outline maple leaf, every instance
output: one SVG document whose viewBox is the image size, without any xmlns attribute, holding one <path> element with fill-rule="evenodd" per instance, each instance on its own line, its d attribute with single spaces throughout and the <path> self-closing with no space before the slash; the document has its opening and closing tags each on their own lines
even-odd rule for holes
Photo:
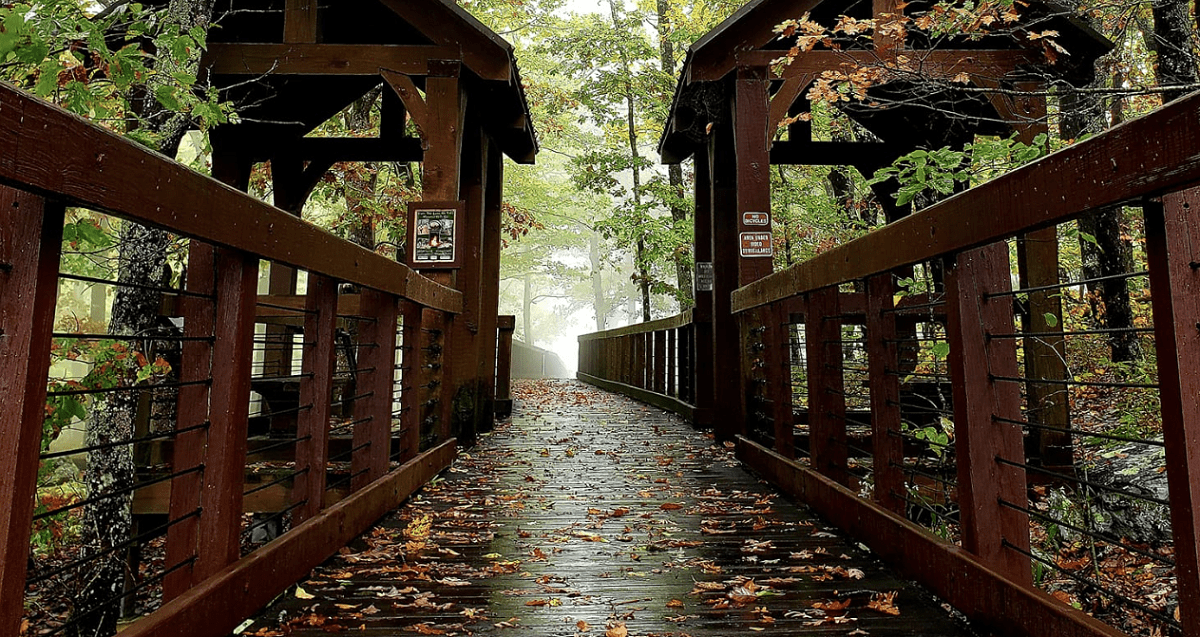
<svg viewBox="0 0 1200 637">
<path fill-rule="evenodd" d="M 624 622 L 615 622 L 608 627 L 605 634 L 605 637 L 628 637 L 629 632 Z"/>
<path fill-rule="evenodd" d="M 839 601 L 820 601 L 812 603 L 812 607 L 816 609 L 828 612 L 839 612 L 845 610 L 851 604 L 851 599 L 849 598 Z"/>
</svg>

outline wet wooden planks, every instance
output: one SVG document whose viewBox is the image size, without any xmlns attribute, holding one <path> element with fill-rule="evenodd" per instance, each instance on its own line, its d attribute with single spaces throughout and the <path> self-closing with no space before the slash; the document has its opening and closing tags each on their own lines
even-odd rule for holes
<svg viewBox="0 0 1200 637">
<path fill-rule="evenodd" d="M 245 635 L 324 635 L 345 630 L 368 635 L 426 634 L 605 635 L 606 626 L 635 636 L 765 634 L 954 636 L 971 634 L 936 602 L 886 570 L 865 551 L 847 543 L 806 510 L 787 501 L 742 469 L 727 450 L 665 412 L 572 381 L 518 384 L 516 415 L 457 461 L 443 478 L 423 491 L 262 613 Z M 882 596 L 893 593 L 896 616 Z"/>
</svg>

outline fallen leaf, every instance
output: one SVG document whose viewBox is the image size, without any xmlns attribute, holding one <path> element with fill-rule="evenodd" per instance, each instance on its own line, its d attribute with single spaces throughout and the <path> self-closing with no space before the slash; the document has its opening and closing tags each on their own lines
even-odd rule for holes
<svg viewBox="0 0 1200 637">
<path fill-rule="evenodd" d="M 624 622 L 617 622 L 606 629 L 605 637 L 628 637 L 628 630 Z"/>
<path fill-rule="evenodd" d="M 314 599 L 315 596 L 309 593 L 302 588 L 297 585 L 295 592 L 295 597 L 299 599 Z"/>
<path fill-rule="evenodd" d="M 685 605 L 684 602 L 678 599 L 673 599 L 665 605 L 669 608 L 684 608 Z"/>
<path fill-rule="evenodd" d="M 666 502 L 660 505 L 660 509 L 669 511 L 674 510 L 679 510 L 684 508 L 682 504 L 671 502 Z"/>
<path fill-rule="evenodd" d="M 868 608 L 887 614 L 895 616 L 900 615 L 900 611 L 894 602 L 897 592 L 894 591 L 886 593 L 879 593 L 873 596 L 871 600 L 868 604 Z"/>
<path fill-rule="evenodd" d="M 577 629 L 582 632 L 588 632 L 591 628 L 587 621 L 579 620 L 576 624 Z"/>
</svg>

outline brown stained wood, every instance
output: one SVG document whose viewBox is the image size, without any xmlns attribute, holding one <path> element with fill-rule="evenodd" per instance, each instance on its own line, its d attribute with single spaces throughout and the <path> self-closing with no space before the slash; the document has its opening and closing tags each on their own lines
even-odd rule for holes
<svg viewBox="0 0 1200 637">
<path fill-rule="evenodd" d="M 792 363 L 790 353 L 790 332 L 791 324 L 783 304 L 775 304 L 764 309 L 763 313 L 766 319 L 766 330 L 763 336 L 765 367 L 769 397 L 772 403 L 772 416 L 774 423 L 775 450 L 786 458 L 795 458 L 793 402 L 792 389 Z"/>
<path fill-rule="evenodd" d="M 805 328 L 805 340 L 807 365 L 809 423 L 809 449 L 812 465 L 817 471 L 842 485 L 849 485 L 845 392 L 843 372 L 842 335 L 842 321 L 840 317 L 838 289 L 834 287 L 816 291 L 808 295 Z"/>
<path fill-rule="evenodd" d="M 896 314 L 894 310 L 895 285 L 891 274 L 881 274 L 867 280 L 866 344 L 870 390 L 872 438 L 872 469 L 874 484 L 874 501 L 882 507 L 898 515 L 905 515 L 906 507 L 904 496 L 906 492 L 905 478 L 902 470 L 904 463 L 904 442 L 901 437 L 900 384 L 899 376 L 892 372 L 899 369 L 899 353 L 896 341 L 897 337 Z"/>
<path fill-rule="evenodd" d="M 437 383 L 431 393 L 435 402 L 432 411 L 436 419 L 436 443 L 451 439 L 453 435 L 454 394 L 449 379 L 453 378 L 454 359 L 450 354 L 457 345 L 453 337 L 455 316 L 440 312 L 432 312 L 432 319 L 426 319 L 425 323 L 431 325 L 439 335 L 437 339 L 442 348 L 442 354 L 431 363 L 438 367 L 431 370 L 430 381 Z"/>
<path fill-rule="evenodd" d="M 988 339 L 989 333 L 1013 333 L 1012 298 L 1005 296 L 988 299 L 986 295 L 1011 291 L 1008 248 L 1003 242 L 991 246 L 959 254 L 953 265 L 946 268 L 947 336 L 955 418 L 955 444 L 958 473 L 958 496 L 963 548 L 977 556 L 980 561 L 1019 584 L 1033 585 L 1029 557 L 1003 545 L 1007 543 L 1029 552 L 1029 522 L 1027 514 L 999 503 L 1001 499 L 1016 507 L 1027 508 L 1025 469 L 998 462 L 998 458 L 1017 463 L 1025 463 L 1022 428 L 995 419 L 1021 420 L 1020 388 L 1015 383 L 992 380 L 992 376 L 1017 377 L 1016 346 L 1012 339 Z"/>
<path fill-rule="evenodd" d="M 459 59 L 459 48 L 451 46 L 392 45 L 374 44 L 313 44 L 299 43 L 273 44 L 210 43 L 202 64 L 215 76 L 266 75 L 351 75 L 376 76 L 383 68 L 410 75 L 428 75 L 430 60 Z"/>
<path fill-rule="evenodd" d="M 679 374 L 678 351 L 678 336 L 680 331 L 678 328 L 667 330 L 664 344 L 665 350 L 664 370 L 665 378 L 665 386 L 664 391 L 668 396 L 679 397 L 677 379 Z"/>
<path fill-rule="evenodd" d="M 578 335 L 578 340 L 582 342 L 607 339 L 627 335 L 677 328 L 691 323 L 694 315 L 694 310 L 688 310 L 677 315 L 661 319 L 633 324 L 624 327 Z"/>
<path fill-rule="evenodd" d="M 287 0 L 285 4 L 284 25 L 284 42 L 289 43 L 316 43 L 318 38 L 318 0 Z"/>
<path fill-rule="evenodd" d="M 715 126 L 709 138 L 708 151 L 711 170 L 711 252 L 714 274 L 713 304 L 710 316 L 712 327 L 713 421 L 715 437 L 720 441 L 731 441 L 745 426 L 746 414 L 741 410 L 746 396 L 741 382 L 730 382 L 730 370 L 740 370 L 742 342 L 737 318 L 730 309 L 731 295 L 739 286 L 739 224 L 736 212 L 738 205 L 738 167 L 735 158 L 733 125 L 730 121 Z"/>
<path fill-rule="evenodd" d="M 0 186 L 0 296 L 0 392 L 5 398 L 4 408 L 0 410 L 0 511 L 4 511 L 5 523 L 0 525 L 0 634 L 18 635 L 21 631 L 27 562 L 30 558 L 31 520 L 34 508 L 43 426 L 46 410 L 47 375 L 50 367 L 50 345 L 55 313 L 64 210 L 61 205 L 46 202 L 37 196 Z"/>
<path fill-rule="evenodd" d="M 215 251 L 211 246 L 193 240 L 189 245 L 188 270 L 185 286 L 188 291 L 209 296 L 215 295 Z M 178 394 L 176 429 L 186 429 L 209 422 L 210 384 L 181 387 Z M 216 332 L 215 301 L 193 296 L 180 296 L 179 301 L 184 323 L 184 336 L 191 338 L 213 336 Z M 169 519 L 179 519 L 194 512 L 202 505 L 203 473 L 190 473 L 172 479 L 170 483 Z M 209 380 L 212 370 L 213 342 L 195 340 L 183 342 L 178 381 L 185 383 Z M 197 553 L 201 519 L 194 517 L 168 528 L 166 543 L 166 561 L 171 564 L 180 564 Z M 208 432 L 203 429 L 179 434 L 174 441 L 172 465 L 177 470 L 198 466 L 205 463 Z M 176 597 L 195 584 L 193 565 L 170 573 L 163 582 L 163 598 L 167 601 Z"/>
<path fill-rule="evenodd" d="M 985 245 L 1023 232 L 1065 222 L 1089 211 L 1188 186 L 1200 180 L 1200 121 L 1193 115 L 1200 107 L 1200 94 L 1175 101 L 1149 115 L 1129 121 L 987 183 L 940 202 L 924 210 L 735 292 L 734 307 L 739 311 L 829 285 L 860 278 L 928 260 L 940 255 Z M 1147 144 L 1146 139 L 1159 139 L 1164 129 L 1173 133 L 1161 143 Z"/>
<path fill-rule="evenodd" d="M 319 162 L 327 167 L 337 162 L 351 161 L 362 162 L 421 162 L 425 156 L 420 139 L 412 138 L 390 139 L 377 138 L 329 137 L 325 138 L 303 138 L 280 148 L 285 152 L 294 153 L 295 157 L 305 160 Z M 308 180 L 314 184 L 326 170 Z"/>
<path fill-rule="evenodd" d="M 512 47 L 500 37 L 486 28 L 465 11 L 451 3 L 438 3 L 441 10 L 434 9 L 433 3 L 414 3 L 408 0 L 381 0 L 383 4 L 389 7 L 406 21 L 426 35 L 445 46 L 460 46 L 462 51 L 461 58 L 466 66 L 481 79 L 509 82 L 514 72 L 512 65 Z"/>
<path fill-rule="evenodd" d="M 713 290 L 701 290 L 697 288 L 694 292 L 695 306 L 688 338 L 684 339 L 684 369 L 688 372 L 685 387 L 681 399 L 710 414 L 715 401 L 714 375 L 714 336 L 712 319 L 715 306 Z M 707 148 L 703 148 L 694 155 L 695 182 L 694 187 L 695 206 L 693 216 L 695 263 L 713 263 L 713 198 L 711 161 Z M 693 281 L 698 281 L 698 274 L 694 273 Z M 694 425 L 711 424 L 693 422 Z"/>
<path fill-rule="evenodd" d="M 429 200 L 456 201 L 460 199 L 460 164 L 464 134 L 466 99 L 458 74 L 427 78 L 426 84 L 426 102 L 428 109 L 426 135 L 427 148 L 422 169 L 424 199 Z"/>
<path fill-rule="evenodd" d="M 910 145 L 864 142 L 785 141 L 777 141 L 772 144 L 770 151 L 770 164 L 775 165 L 811 165 L 824 166 L 847 165 L 857 167 L 865 174 L 872 174 L 879 168 L 890 165 L 895 159 L 914 150 Z"/>
<path fill-rule="evenodd" d="M 771 98 L 767 123 L 770 127 L 767 132 L 769 138 L 773 139 L 775 130 L 788 118 L 791 111 L 800 96 L 804 93 L 815 78 L 813 75 L 800 75 L 787 79 L 780 88 Z M 792 139 L 789 141 L 811 141 L 807 139 Z M 772 157 L 772 164 L 779 163 Z"/>
<path fill-rule="evenodd" d="M 357 387 L 360 394 L 370 394 L 355 402 L 354 420 L 369 419 L 354 426 L 353 441 L 354 450 L 351 460 L 351 489 L 356 491 L 381 478 L 388 470 L 393 402 L 396 350 L 396 337 L 399 314 L 397 299 L 391 295 L 364 289 L 362 301 L 363 316 L 373 319 L 360 325 L 358 364 L 361 371 Z"/>
<path fill-rule="evenodd" d="M 413 299 L 428 306 L 452 312 L 460 311 L 460 294 L 424 280 L 408 290 L 415 278 L 407 267 L 357 246 L 206 176 L 200 174 L 51 105 L 39 101 L 7 85 L 0 85 L 0 182 L 39 192 L 56 192 L 67 203 L 131 219 L 223 247 L 251 253 L 266 259 Z"/>
<path fill-rule="evenodd" d="M 230 250 L 218 250 L 215 256 L 216 284 L 215 334 L 210 401 L 209 427 L 202 488 L 202 503 L 209 503 L 200 518 L 196 561 L 193 567 L 194 581 L 207 579 L 238 559 L 243 495 L 243 480 L 247 446 L 247 425 L 253 356 L 254 316 L 259 260 L 251 255 Z"/>
<path fill-rule="evenodd" d="M 421 132 L 422 137 L 428 139 L 428 135 L 425 131 L 429 130 L 430 118 L 426 101 L 421 95 L 410 76 L 403 73 L 387 69 L 381 69 L 380 74 L 393 92 L 402 102 L 408 114 Z"/>
<path fill-rule="evenodd" d="M 400 399 L 402 412 L 400 416 L 400 462 L 406 462 L 417 454 L 420 446 L 421 422 L 424 416 L 422 404 L 428 391 L 423 385 L 427 382 L 421 368 L 424 351 L 420 348 L 428 346 L 423 343 L 423 312 L 421 307 L 408 301 L 401 301 L 400 312 L 403 320 L 401 354 L 401 371 L 402 379 Z"/>
<path fill-rule="evenodd" d="M 889 56 L 893 54 L 904 46 L 904 35 L 897 36 L 896 31 L 880 28 L 874 31 L 872 35 L 873 50 L 882 55 Z M 897 0 L 873 0 L 872 7 L 872 18 L 881 26 L 904 18 L 902 4 Z"/>
<path fill-rule="evenodd" d="M 1063 391 L 1062 381 L 1071 378 L 1066 363 L 1066 337 L 1046 334 L 1062 332 L 1063 312 L 1060 290 L 1045 290 L 1029 293 L 1028 298 L 1028 311 L 1023 330 L 1029 337 L 1023 339 L 1024 353 L 1024 374 L 1015 375 L 1040 380 L 1053 381 L 1049 383 L 1029 382 L 1026 386 L 1027 413 L 1031 422 L 1064 431 L 1032 430 L 1031 434 L 1037 442 L 1040 463 L 1044 468 L 1069 475 L 1074 472 L 1073 445 L 1071 435 L 1065 431 L 1071 427 L 1068 393 Z M 1052 227 L 1017 236 L 1019 280 L 1022 288 L 1053 286 L 1059 283 L 1059 252 L 1057 229 Z"/>
<path fill-rule="evenodd" d="M 450 440 L 403 465 L 386 476 L 334 505 L 247 557 L 240 560 L 123 631 L 123 637 L 227 637 L 248 616 L 255 612 L 409 496 L 448 466 L 456 456 L 456 441 Z"/>
<path fill-rule="evenodd" d="M 1164 196 L 1161 204 L 1149 204 L 1145 207 L 1147 254 L 1149 263 L 1162 415 L 1171 516 L 1171 528 L 1175 550 L 1175 573 L 1179 594 L 1179 606 L 1184 635 L 1200 634 L 1200 470 L 1200 406 L 1195 398 L 1200 394 L 1200 376 L 1195 367 L 1200 355 L 1200 275 L 1195 265 L 1200 261 L 1200 225 L 1195 212 L 1200 209 L 1200 192 L 1193 189 Z"/>
<path fill-rule="evenodd" d="M 734 147 L 736 166 L 736 212 L 738 233 L 741 238 L 748 232 L 771 234 L 770 133 L 768 90 L 769 86 L 764 68 L 742 68 L 738 70 L 734 110 Z M 746 256 L 744 249 L 738 261 L 738 282 L 741 287 L 770 274 L 774 268 L 772 255 Z M 747 224 L 749 214 L 764 215 L 766 224 Z"/>
<path fill-rule="evenodd" d="M 804 503 L 856 540 L 868 546 L 872 552 L 907 578 L 915 580 L 952 605 L 978 626 L 995 635 L 1044 635 L 1058 637 L 1122 637 L 1124 633 L 1060 602 L 1042 591 L 1014 582 L 968 552 L 948 543 L 902 517 L 856 494 L 826 477 L 781 456 L 749 440 L 741 439 L 738 443 L 738 456 L 746 466 L 751 467 L 786 493 Z"/>
<path fill-rule="evenodd" d="M 482 431 L 490 431 L 493 427 L 496 410 L 498 363 L 498 326 L 499 318 L 503 213 L 504 158 L 498 144 L 488 143 L 484 197 L 484 225 L 482 239 L 482 254 L 481 305 L 479 326 L 481 378 L 480 425 Z"/>
<path fill-rule="evenodd" d="M 300 440 L 296 447 L 295 469 L 297 473 L 292 490 L 294 501 L 306 503 L 294 511 L 295 522 L 301 522 L 317 515 L 324 507 L 330 414 L 336 356 L 336 340 L 338 298 L 337 281 L 318 275 L 309 275 L 303 336 L 305 341 L 313 344 L 306 348 L 302 362 L 302 373 L 307 376 L 300 381 L 299 405 L 312 405 L 297 415 L 297 435 Z"/>
<path fill-rule="evenodd" d="M 511 415 L 513 406 L 511 388 L 512 351 L 513 335 L 515 327 L 515 317 L 511 315 L 498 316 L 498 339 L 496 373 L 496 412 L 498 417 L 505 418 Z M 591 342 L 586 360 L 588 373 L 596 373 L 592 370 L 597 369 L 596 347 L 599 343 Z"/>
<path fill-rule="evenodd" d="M 961 73 L 988 78 L 1001 78 L 1015 71 L 1019 66 L 1039 64 L 1042 60 L 1040 52 L 1026 49 L 1000 50 L 961 50 L 949 49 L 909 50 L 901 53 L 908 59 L 904 61 L 872 51 L 858 50 L 839 51 L 816 50 L 803 53 L 787 65 L 772 65 L 771 62 L 780 58 L 783 52 L 776 50 L 758 50 L 738 52 L 736 56 L 738 66 L 760 66 L 768 69 L 771 79 L 785 79 L 820 74 L 824 71 L 851 72 L 862 67 L 880 68 L 887 75 L 889 69 L 896 69 L 896 74 L 908 78 L 915 74 L 932 79 L 952 79 Z M 693 70 L 692 81 L 715 80 L 710 72 L 699 73 Z"/>
<path fill-rule="evenodd" d="M 656 331 L 653 335 L 653 389 L 656 393 L 660 393 L 670 395 L 667 389 L 668 359 L 667 356 L 667 340 L 668 335 L 667 331 Z"/>
<path fill-rule="evenodd" d="M 874 637 L 961 637 L 969 633 L 921 591 L 901 581 L 852 544 L 825 534 L 831 529 L 802 506 L 793 505 L 737 466 L 731 450 L 716 445 L 669 414 L 571 382 L 552 381 L 518 388 L 521 405 L 514 417 L 456 462 L 451 472 L 350 544 L 348 554 L 336 556 L 306 576 L 301 585 L 314 599 L 303 601 L 288 593 L 258 614 L 248 632 L 276 630 L 282 612 L 287 622 L 315 603 L 326 622 L 310 627 L 301 618 L 286 629 L 293 637 L 322 637 L 338 627 L 370 637 L 436 633 L 556 636 L 604 635 L 609 618 L 625 622 L 629 635 L 715 637 L 754 634 L 753 627 L 778 635 L 844 635 L 859 627 Z M 403 530 L 429 515 L 432 545 L 414 554 L 405 552 Z M 845 599 L 847 623 L 805 627 L 819 618 L 813 603 Z M 728 596 L 736 578 L 753 579 L 764 593 L 757 603 L 735 604 Z M 896 591 L 901 616 L 889 616 L 866 608 L 873 592 Z M 862 570 L 862 580 L 838 573 L 837 568 Z M 548 393 L 559 398 L 530 410 Z M 362 563 L 363 550 L 379 562 Z M 761 620 L 760 608 L 767 608 L 772 620 Z M 719 590 L 694 590 L 699 582 Z"/>
</svg>

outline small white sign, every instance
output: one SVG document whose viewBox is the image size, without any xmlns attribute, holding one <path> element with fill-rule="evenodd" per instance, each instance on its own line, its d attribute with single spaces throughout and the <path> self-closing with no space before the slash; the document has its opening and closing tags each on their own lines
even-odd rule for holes
<svg viewBox="0 0 1200 637">
<path fill-rule="evenodd" d="M 714 271 L 712 262 L 696 262 L 695 291 L 700 292 L 712 292 L 714 288 Z"/>
<path fill-rule="evenodd" d="M 764 257 L 768 258 L 773 257 L 773 249 L 772 236 L 770 232 L 744 232 L 740 234 L 741 243 L 740 252 L 742 257 L 760 258 Z"/>
<path fill-rule="evenodd" d="M 770 226 L 770 217 L 769 213 L 763 212 L 745 212 L 743 215 L 743 224 L 747 226 Z"/>
</svg>

